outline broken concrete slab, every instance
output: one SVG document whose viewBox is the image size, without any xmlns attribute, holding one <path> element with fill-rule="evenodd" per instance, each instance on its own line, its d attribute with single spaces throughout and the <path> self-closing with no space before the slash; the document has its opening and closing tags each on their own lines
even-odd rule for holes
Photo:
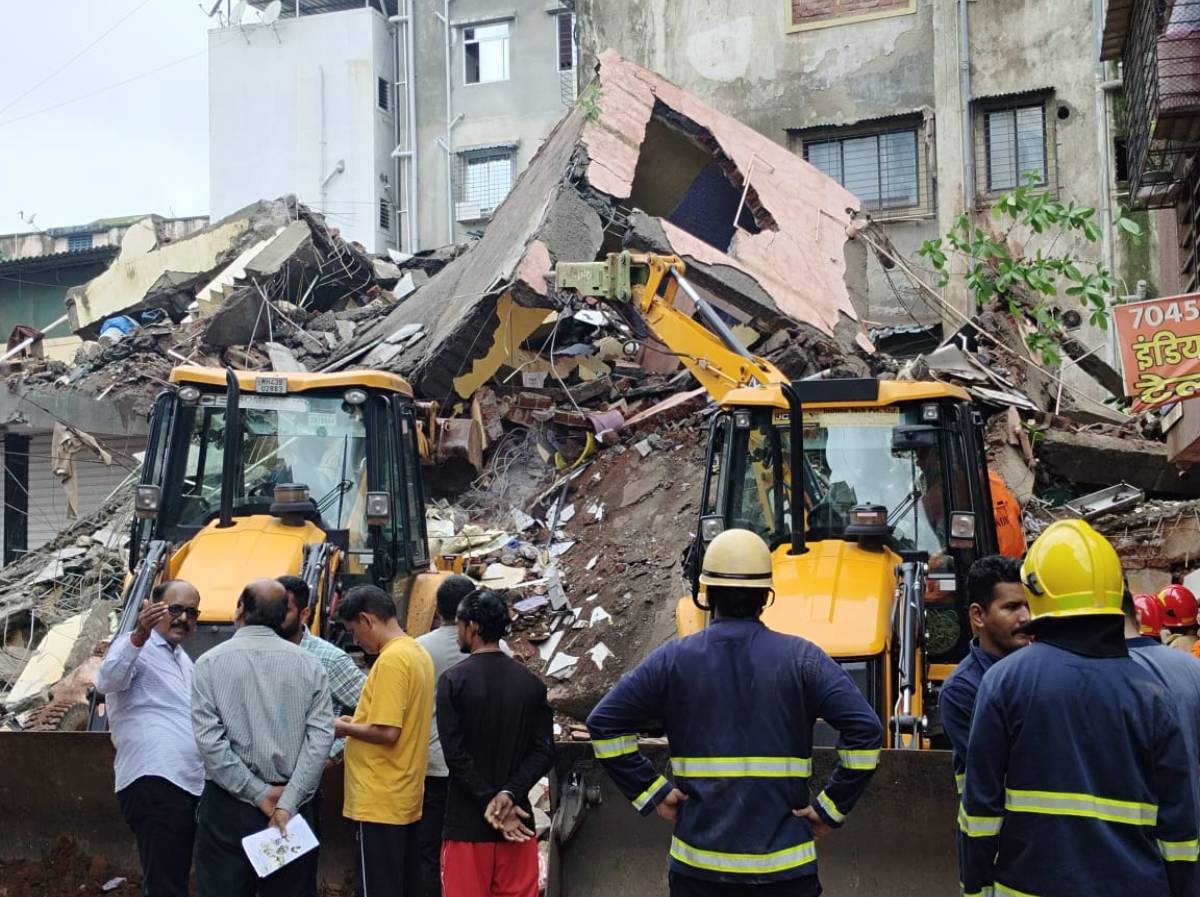
<svg viewBox="0 0 1200 897">
<path fill-rule="evenodd" d="M 313 244 L 313 236 L 308 223 L 304 220 L 296 220 L 289 224 L 269 240 L 263 248 L 253 255 L 244 267 L 247 275 L 258 280 L 264 280 L 278 274 L 290 261 L 301 260 L 307 263 L 315 263 L 317 259 Z"/>
<path fill-rule="evenodd" d="M 20 709 L 44 694 L 47 689 L 61 679 L 67 668 L 67 663 L 77 643 L 83 635 L 88 621 L 92 614 L 90 610 L 73 615 L 51 627 L 34 651 L 29 661 L 4 701 L 5 708 L 11 712 Z"/>
<path fill-rule="evenodd" d="M 95 338 L 103 320 L 116 315 L 136 313 L 149 308 L 163 308 L 181 316 L 192 301 L 195 288 L 212 277 L 213 272 L 237 258 L 246 248 L 273 236 L 296 217 L 294 198 L 271 202 L 263 201 L 247 207 L 181 240 L 166 242 L 159 236 L 154 218 L 143 219 L 127 231 L 117 258 L 105 272 L 82 286 L 74 287 L 68 292 L 66 302 L 72 329 L 83 338 Z"/>
<path fill-rule="evenodd" d="M 204 341 L 211 346 L 222 348 L 238 345 L 248 345 L 260 336 L 265 336 L 269 330 L 263 318 L 266 313 L 262 296 L 256 288 L 247 286 L 239 288 L 225 299 L 224 303 L 211 314 L 205 326 Z"/>
<path fill-rule="evenodd" d="M 305 365 L 299 362 L 287 347 L 275 342 L 266 342 L 266 348 L 271 364 L 272 370 L 280 372 L 307 372 Z"/>
<path fill-rule="evenodd" d="M 1166 445 L 1139 439 L 1053 429 L 1045 430 L 1037 451 L 1039 462 L 1054 475 L 1075 484 L 1108 486 L 1119 476 L 1123 481 L 1152 495 L 1200 497 L 1200 477 L 1188 476 L 1168 462 Z"/>
<path fill-rule="evenodd" d="M 789 150 L 691 97 L 678 88 L 610 52 L 601 56 L 598 74 L 599 115 L 576 107 L 558 123 L 497 211 L 482 238 L 343 350 L 334 367 L 366 353 L 403 325 L 421 325 L 428 336 L 423 344 L 371 360 L 407 376 L 419 395 L 443 401 L 452 396 L 467 398 L 503 366 L 525 370 L 515 356 L 561 301 L 546 285 L 546 275 L 558 261 L 593 261 L 616 240 L 635 248 L 642 237 L 636 222 L 644 221 L 663 251 L 684 255 L 719 308 L 738 308 L 746 318 L 809 329 L 839 343 L 847 356 L 870 344 L 858 327 L 851 290 L 865 279 L 865 256 L 848 250 L 849 211 L 859 204 L 853 196 Z M 403 269 L 416 259 L 397 262 Z"/>
</svg>

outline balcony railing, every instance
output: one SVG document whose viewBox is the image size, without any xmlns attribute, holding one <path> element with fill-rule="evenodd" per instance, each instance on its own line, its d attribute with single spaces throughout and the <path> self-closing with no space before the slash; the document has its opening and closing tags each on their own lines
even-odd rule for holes
<svg viewBox="0 0 1200 897">
<path fill-rule="evenodd" d="M 1138 0 L 1131 11 L 1130 28 L 1122 56 L 1125 82 L 1125 125 L 1129 154 L 1131 201 L 1136 208 L 1160 208 L 1174 205 L 1200 144 L 1200 0 Z"/>
</svg>

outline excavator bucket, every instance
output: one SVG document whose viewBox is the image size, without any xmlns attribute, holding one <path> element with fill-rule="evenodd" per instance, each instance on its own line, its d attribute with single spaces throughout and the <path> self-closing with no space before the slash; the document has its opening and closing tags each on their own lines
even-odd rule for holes
<svg viewBox="0 0 1200 897">
<path fill-rule="evenodd" d="M 886 751 L 870 787 L 843 827 L 819 842 L 819 872 L 825 897 L 876 897 L 956 897 L 960 894 L 955 847 L 957 803 L 949 751 Z M 641 819 L 593 758 L 589 743 L 559 745 L 555 779 L 555 812 L 552 825 L 547 897 L 610 897 L 616 893 L 652 897 L 667 894 L 667 862 L 672 828 L 653 814 Z M 823 749 L 816 751 L 814 783 L 824 782 L 836 761 L 835 751 Z M 659 769 L 669 764 L 666 746 L 643 749 Z"/>
</svg>

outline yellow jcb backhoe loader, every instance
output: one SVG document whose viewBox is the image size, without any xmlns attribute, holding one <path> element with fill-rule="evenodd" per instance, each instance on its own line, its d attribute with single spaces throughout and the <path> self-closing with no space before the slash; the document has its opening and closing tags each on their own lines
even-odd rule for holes
<svg viewBox="0 0 1200 897">
<path fill-rule="evenodd" d="M 966 611 L 966 572 L 973 559 L 999 550 L 995 506 L 1002 507 L 1006 544 L 1024 546 L 1010 493 L 988 475 L 981 417 L 963 390 L 937 382 L 814 379 L 793 382 L 769 362 L 743 347 L 717 311 L 687 281 L 679 258 L 620 253 L 603 262 L 557 265 L 556 288 L 605 301 L 624 313 L 635 330 L 664 343 L 711 393 L 720 409 L 712 420 L 695 542 L 688 554 L 693 594 L 678 601 L 676 617 L 679 636 L 705 627 L 710 615 L 698 577 L 703 548 L 724 528 L 747 528 L 761 535 L 772 548 L 775 597 L 763 621 L 778 631 L 802 636 L 821 646 L 844 668 L 877 712 L 887 732 L 885 746 L 903 751 L 947 747 L 937 716 L 937 690 L 967 651 L 971 633 Z M 885 797 L 891 816 L 860 807 L 856 817 L 874 816 L 851 842 L 867 861 L 823 875 L 828 893 L 955 894 L 953 837 L 954 791 L 948 754 L 930 751 L 924 758 L 885 760 L 904 792 Z M 562 787 L 551 893 L 588 896 L 633 889 L 635 876 L 656 875 L 667 849 L 631 820 L 623 828 L 615 815 L 629 808 L 581 810 L 605 794 L 620 799 L 580 749 L 560 751 L 558 770 Z M 888 857 L 889 825 L 906 821 L 927 829 L 940 843 L 931 860 L 914 862 L 911 838 L 904 838 L 894 859 L 907 865 L 902 875 L 893 863 L 875 879 L 868 858 Z M 681 288 L 695 306 L 697 320 L 674 306 Z M 607 817 L 608 825 L 588 822 L 574 843 L 570 839 L 586 815 Z M 822 726 L 816 745 L 832 747 L 835 733 Z M 829 842 L 847 844 L 847 834 L 837 833 Z M 993 497 L 993 482 L 1007 494 Z"/>
<path fill-rule="evenodd" d="M 153 407 L 141 481 L 135 490 L 135 518 L 130 546 L 129 577 L 118 634 L 129 631 L 155 583 L 182 578 L 197 586 L 202 598 L 198 630 L 186 645 L 194 657 L 231 635 L 237 599 L 243 586 L 253 578 L 299 575 L 310 585 L 313 626 L 316 633 L 330 635 L 329 613 L 337 596 L 356 583 L 371 582 L 392 592 L 410 631 L 425 632 L 430 626 L 440 574 L 431 570 L 420 465 L 422 438 L 419 409 L 405 380 L 388 372 L 356 371 L 334 374 L 242 372 L 184 365 L 171 372 L 172 388 L 161 393 Z M 102 695 L 93 698 L 90 728 L 103 728 Z"/>
</svg>

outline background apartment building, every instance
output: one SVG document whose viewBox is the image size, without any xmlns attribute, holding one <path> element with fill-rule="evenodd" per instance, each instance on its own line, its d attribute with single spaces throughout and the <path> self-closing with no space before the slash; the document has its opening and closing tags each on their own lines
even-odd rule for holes
<svg viewBox="0 0 1200 897">
<path fill-rule="evenodd" d="M 559 0 L 285 0 L 282 6 L 263 3 L 230 7 L 210 36 L 210 192 L 214 219 L 263 197 L 291 193 L 324 213 L 331 224 L 372 251 L 428 249 L 461 240 L 482 229 L 564 110 L 574 103 L 577 79 L 573 11 Z"/>
<path fill-rule="evenodd" d="M 753 4 L 730 0 L 578 0 L 582 64 L 609 46 L 788 146 L 858 195 L 904 256 L 913 260 L 922 241 L 944 233 L 963 209 L 982 219 L 997 196 L 1011 190 L 1028 171 L 1051 196 L 1098 208 L 1105 227 L 1102 242 L 1075 247 L 1086 258 L 1114 265 L 1133 291 L 1145 274 L 1110 225 L 1112 139 L 1105 110 L 1108 102 L 1097 57 L 1080 49 L 1098 47 L 1102 22 L 1093 0 L 996 4 L 945 0 L 762 0 Z M 890 347 L 887 335 L 958 323 L 954 314 L 872 260 L 868 306 L 858 310 Z M 1085 321 L 1078 335 L 1113 362 L 1112 342 Z M 945 291 L 945 300 L 962 313 L 971 310 L 960 280 Z M 1076 384 L 1090 390 L 1095 386 L 1081 375 Z M 1064 296 L 1064 310 L 1075 306 Z"/>
</svg>

